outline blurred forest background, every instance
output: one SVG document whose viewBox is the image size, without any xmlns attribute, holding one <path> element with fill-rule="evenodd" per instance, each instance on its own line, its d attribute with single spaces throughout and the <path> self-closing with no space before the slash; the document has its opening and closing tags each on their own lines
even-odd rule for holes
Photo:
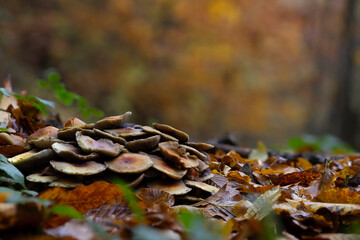
<svg viewBox="0 0 360 240">
<path fill-rule="evenodd" d="M 303 133 L 321 134 L 330 133 L 360 148 L 360 47 L 359 3 L 355 0 L 272 0 L 260 1 L 238 0 L 156 0 L 152 1 L 130 0 L 96 0 L 80 1 L 64 0 L 44 1 L 2 0 L 0 4 L 0 76 L 2 80 L 10 73 L 15 90 L 27 89 L 31 94 L 48 99 L 53 96 L 35 83 L 50 68 L 55 68 L 60 74 L 68 90 L 78 93 L 88 99 L 90 105 L 101 109 L 108 115 L 122 114 L 126 111 L 133 111 L 132 121 L 144 124 L 156 121 L 169 124 L 188 132 L 194 140 L 204 140 L 221 136 L 227 132 L 235 134 L 241 142 L 251 145 L 259 139 L 269 146 L 284 143 L 289 137 Z M 63 120 L 76 115 L 73 109 L 56 104 Z"/>
</svg>

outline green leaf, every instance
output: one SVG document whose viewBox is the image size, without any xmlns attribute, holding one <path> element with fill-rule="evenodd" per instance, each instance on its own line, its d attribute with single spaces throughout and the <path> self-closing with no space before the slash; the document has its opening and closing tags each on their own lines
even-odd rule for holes
<svg viewBox="0 0 360 240">
<path fill-rule="evenodd" d="M 49 74 L 48 73 L 47 79 L 50 84 L 52 84 L 56 83 L 60 81 L 60 76 L 57 72 L 53 72 Z"/>
<path fill-rule="evenodd" d="M 56 90 L 56 96 L 60 102 L 61 100 L 61 102 L 66 105 L 70 105 L 72 104 L 74 99 L 77 95 L 73 93 L 69 92 L 64 88 L 62 89 Z"/>
<path fill-rule="evenodd" d="M 39 101 L 40 103 L 52 108 L 55 109 L 55 105 L 54 102 L 42 99 L 38 97 L 30 96 L 32 97 Z"/>
<path fill-rule="evenodd" d="M 7 89 L 3 88 L 0 88 L 0 92 L 5 95 L 5 96 L 10 97 L 10 94 Z"/>
<path fill-rule="evenodd" d="M 60 205 L 54 205 L 50 210 L 52 213 L 57 214 L 63 216 L 64 216 L 81 220 L 84 219 L 84 216 L 73 207 L 68 205 L 64 205 L 58 204 Z"/>
<path fill-rule="evenodd" d="M 160 231 L 154 228 L 148 227 L 149 226 L 138 224 L 133 230 L 133 236 L 135 240 L 170 240 L 170 239 L 163 236 Z"/>
<path fill-rule="evenodd" d="M 4 187 L 0 187 L 0 192 L 4 192 L 11 193 L 9 194 L 11 195 L 6 197 L 6 202 L 19 204 L 28 203 L 37 203 L 45 207 L 51 206 L 52 202 L 48 200 L 45 200 L 34 197 L 23 196 L 21 192 L 8 188 Z"/>
<path fill-rule="evenodd" d="M 26 194 L 30 196 L 34 197 L 38 195 L 38 192 L 30 190 L 21 190 L 21 193 Z"/>
<path fill-rule="evenodd" d="M 216 225 L 212 222 L 207 220 L 203 215 L 193 213 L 191 212 L 185 211 L 179 213 L 178 216 L 179 219 L 185 227 L 186 231 L 187 231 L 188 239 L 197 240 L 219 240 L 224 238 L 221 235 L 222 229 L 217 225 Z"/>
<path fill-rule="evenodd" d="M 0 170 L 4 171 L 7 175 L 13 179 L 18 183 L 25 189 L 27 189 L 26 188 L 23 175 L 15 166 L 8 162 L 7 158 L 1 154 L 0 155 Z"/>
<path fill-rule="evenodd" d="M 260 161 L 266 161 L 268 158 L 269 157 L 266 146 L 260 141 L 259 140 L 257 149 L 252 150 L 248 158 L 251 159 L 256 159 Z"/>
<path fill-rule="evenodd" d="M 119 178 L 113 178 L 111 182 L 115 183 L 119 188 L 124 195 L 124 197 L 129 205 L 130 209 L 131 209 L 132 213 L 134 213 L 137 219 L 140 220 L 144 219 L 144 215 L 143 212 L 138 204 L 138 200 L 134 193 L 134 192 L 131 187 L 127 186 L 127 183 L 122 180 Z"/>
<path fill-rule="evenodd" d="M 249 208 L 244 216 L 244 218 L 248 219 L 249 218 L 254 218 L 258 220 L 262 219 L 269 214 L 272 210 L 273 205 L 277 202 L 278 199 L 281 195 L 281 191 L 280 186 L 276 186 L 276 187 L 271 189 L 267 191 L 263 194 L 259 196 L 250 208 Z"/>
<path fill-rule="evenodd" d="M 38 85 L 43 88 L 49 88 L 49 83 L 45 80 L 40 79 L 40 80 L 37 81 Z"/>
<path fill-rule="evenodd" d="M 79 97 L 77 100 L 78 106 L 80 108 L 87 108 L 88 104 L 87 100 L 83 97 Z"/>
<path fill-rule="evenodd" d="M 0 131 L 7 132 L 5 133 L 11 134 L 11 133 L 8 129 L 4 128 L 0 128 Z"/>
</svg>

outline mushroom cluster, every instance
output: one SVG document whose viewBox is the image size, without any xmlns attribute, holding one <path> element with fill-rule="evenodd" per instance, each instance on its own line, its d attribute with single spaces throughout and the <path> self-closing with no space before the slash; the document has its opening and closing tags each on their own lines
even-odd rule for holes
<svg viewBox="0 0 360 240">
<path fill-rule="evenodd" d="M 179 195 L 183 198 L 189 200 L 197 200 L 190 192 L 198 194 L 214 194 L 218 189 L 204 182 L 213 176 L 209 168 L 208 161 L 209 157 L 206 151 L 212 148 L 210 144 L 198 142 L 189 142 L 189 136 L 184 132 L 165 124 L 154 123 L 152 127 L 135 124 L 126 122 L 131 115 L 130 111 L 122 115 L 107 117 L 96 122 L 88 124 L 77 118 L 73 118 L 65 122 L 64 127 L 60 129 L 50 126 L 40 129 L 28 137 L 27 143 L 31 150 L 13 157 L 8 160 L 23 172 L 29 174 L 26 179 L 32 183 L 44 184 L 51 187 L 55 186 L 74 187 L 89 183 L 100 179 L 105 180 L 115 176 L 128 180 L 130 186 L 145 186 L 163 190 L 174 195 Z"/>
</svg>

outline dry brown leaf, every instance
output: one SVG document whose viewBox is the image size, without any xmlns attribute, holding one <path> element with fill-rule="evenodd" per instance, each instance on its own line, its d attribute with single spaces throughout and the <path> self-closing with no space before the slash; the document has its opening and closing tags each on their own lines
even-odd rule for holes
<svg viewBox="0 0 360 240">
<path fill-rule="evenodd" d="M 136 194 L 136 195 L 140 201 L 139 204 L 145 209 L 153 207 L 155 205 L 164 205 L 169 208 L 169 207 L 173 206 L 175 201 L 174 197 L 170 194 L 161 190 L 157 189 L 145 188 L 140 189 L 140 193 Z"/>
<path fill-rule="evenodd" d="M 330 203 L 343 203 L 356 204 L 360 204 L 360 193 L 352 188 L 331 188 L 322 191 L 315 197 L 320 201 Z"/>
<path fill-rule="evenodd" d="M 103 181 L 99 181 L 91 184 L 92 185 L 78 187 L 72 190 L 68 190 L 64 188 L 59 188 L 59 187 L 46 190 L 39 195 L 39 198 L 51 200 L 59 204 L 64 204 L 72 206 L 82 213 L 86 213 L 88 210 L 96 208 L 103 204 L 107 203 L 111 201 L 116 200 L 123 203 L 124 199 L 122 194 L 116 185 L 112 184 Z"/>
<path fill-rule="evenodd" d="M 286 185 L 298 183 L 302 185 L 309 185 L 310 183 L 311 182 L 321 177 L 322 175 L 322 173 L 321 172 L 309 171 L 304 171 L 300 172 L 297 172 L 293 173 L 285 174 L 277 178 L 272 181 L 275 185 L 279 185 L 284 186 Z"/>
</svg>

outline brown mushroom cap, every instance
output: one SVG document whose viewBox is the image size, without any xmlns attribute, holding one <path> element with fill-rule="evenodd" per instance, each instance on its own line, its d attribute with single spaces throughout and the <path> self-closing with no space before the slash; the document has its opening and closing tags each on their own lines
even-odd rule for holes
<svg viewBox="0 0 360 240">
<path fill-rule="evenodd" d="M 150 158 L 146 155 L 134 153 L 124 153 L 114 159 L 110 161 L 106 162 L 106 164 L 110 170 L 115 172 L 122 173 L 139 173 L 143 172 L 148 169 L 153 165 L 153 163 Z"/>
<path fill-rule="evenodd" d="M 156 134 L 161 136 L 161 141 L 178 141 L 178 139 L 168 134 L 162 132 L 149 126 L 142 126 L 142 129 L 146 132 L 153 134 Z"/>
<path fill-rule="evenodd" d="M 111 129 L 119 127 L 122 123 L 126 122 L 128 119 L 132 114 L 131 112 L 127 112 L 122 115 L 114 116 L 107 117 L 96 122 L 95 124 L 95 128 L 102 129 Z"/>
<path fill-rule="evenodd" d="M 61 129 L 58 130 L 58 132 L 57 136 L 59 139 L 68 140 L 75 140 L 75 136 L 76 132 L 81 131 L 82 129 L 81 127 L 77 126 L 75 127 L 65 127 Z"/>
<path fill-rule="evenodd" d="M 98 137 L 105 138 L 107 138 L 111 140 L 115 143 L 117 143 L 122 144 L 122 145 L 126 143 L 126 140 L 123 138 L 119 136 L 115 136 L 109 133 L 95 128 L 96 129 L 93 129 L 95 133 L 96 133 Z"/>
<path fill-rule="evenodd" d="M 209 165 L 200 160 L 199 161 L 199 166 L 198 164 L 197 169 L 201 172 L 207 169 L 209 169 Z"/>
<path fill-rule="evenodd" d="M 172 167 L 164 161 L 164 160 L 157 156 L 148 154 L 150 155 L 147 155 L 150 157 L 153 162 L 154 163 L 152 167 L 158 171 L 163 173 L 172 178 L 173 179 L 181 179 L 186 174 L 187 170 L 182 170 L 176 169 Z"/>
<path fill-rule="evenodd" d="M 15 156 L 11 158 L 8 158 L 8 161 L 18 168 L 22 171 L 32 171 L 32 170 L 40 168 L 48 163 L 51 159 L 55 158 L 55 155 L 52 149 L 45 149 L 40 151 L 32 150 L 29 151 Z"/>
<path fill-rule="evenodd" d="M 196 149 L 200 151 L 207 151 L 215 147 L 214 146 L 214 145 L 208 143 L 198 142 L 186 142 L 185 144 Z"/>
<path fill-rule="evenodd" d="M 45 127 L 40 129 L 36 131 L 35 132 L 28 136 L 27 140 L 28 142 L 35 139 L 44 138 L 49 138 L 51 137 L 56 138 L 59 129 L 55 127 L 51 126 L 47 126 Z"/>
<path fill-rule="evenodd" d="M 59 179 L 61 177 L 53 175 L 49 176 L 47 175 L 43 175 L 40 173 L 35 173 L 27 176 L 26 179 L 31 182 L 40 183 L 50 183 L 55 181 Z"/>
<path fill-rule="evenodd" d="M 187 187 L 183 182 L 182 180 L 176 180 L 168 179 L 166 180 L 158 180 L 150 182 L 147 183 L 148 187 L 150 188 L 159 189 L 173 195 L 183 195 L 191 191 L 192 189 Z"/>
<path fill-rule="evenodd" d="M 86 125 L 86 123 L 78 118 L 75 117 L 75 118 L 68 119 L 64 124 L 64 127 L 75 127 L 82 126 Z"/>
<path fill-rule="evenodd" d="M 140 128 L 132 127 L 122 127 L 124 128 L 108 129 L 104 130 L 104 131 L 117 137 L 121 137 L 126 139 L 136 137 L 140 137 L 145 136 L 148 134 Z"/>
<path fill-rule="evenodd" d="M 134 188 L 139 185 L 144 178 L 145 176 L 145 174 L 141 174 L 141 175 L 128 184 L 128 186 L 129 186 Z"/>
<path fill-rule="evenodd" d="M 25 146 L 26 139 L 25 138 L 18 135 L 5 133 L 6 132 L 1 132 L 0 135 L 0 139 L 6 144 L 10 145 L 14 145 Z"/>
<path fill-rule="evenodd" d="M 209 158 L 210 157 L 206 154 L 201 152 L 194 148 L 187 145 L 181 144 L 178 146 L 185 148 L 187 151 L 188 152 L 197 156 L 199 159 L 204 160 L 208 160 Z"/>
<path fill-rule="evenodd" d="M 52 148 L 56 154 L 65 160 L 84 161 L 94 160 L 95 159 L 99 157 L 99 155 L 98 154 L 93 152 L 89 154 L 85 154 L 81 149 L 70 144 L 64 143 L 53 143 Z"/>
<path fill-rule="evenodd" d="M 177 166 L 177 167 L 181 166 L 186 168 L 190 168 L 197 167 L 199 164 L 199 160 L 196 158 L 194 158 L 188 154 L 184 148 L 180 148 L 178 142 L 170 141 L 166 141 L 168 142 L 162 142 L 158 144 L 159 147 L 162 153 L 165 157 L 167 159 L 173 162 L 173 164 Z"/>
<path fill-rule="evenodd" d="M 203 182 L 187 180 L 184 180 L 184 183 L 188 186 L 200 189 L 204 191 L 212 193 L 216 193 L 219 189 L 216 187 L 210 185 Z"/>
<path fill-rule="evenodd" d="M 145 152 L 150 151 L 156 147 L 160 141 L 160 135 L 156 135 L 147 138 L 139 139 L 127 142 L 126 142 L 125 146 L 128 150 L 132 152 L 145 151 Z"/>
<path fill-rule="evenodd" d="M 189 138 L 188 134 L 171 126 L 164 124 L 157 123 L 153 123 L 153 125 L 156 129 L 160 131 L 168 134 L 172 136 L 173 136 L 179 140 L 179 142 L 186 142 L 190 139 Z"/>
<path fill-rule="evenodd" d="M 36 147 L 36 148 L 43 149 L 51 148 L 52 144 L 57 143 L 66 143 L 66 142 L 60 139 L 53 137 L 46 137 L 42 138 L 39 138 L 28 141 L 28 142 Z"/>
<path fill-rule="evenodd" d="M 50 165 L 56 170 L 63 173 L 70 175 L 79 175 L 84 176 L 97 174 L 104 171 L 106 169 L 106 165 L 104 164 L 93 161 L 88 161 L 80 163 L 74 163 L 59 161 L 52 160 L 51 162 L 50 160 Z"/>
<path fill-rule="evenodd" d="M 75 178 L 64 178 L 55 181 L 49 184 L 49 187 L 57 187 L 74 188 L 85 185 L 81 182 L 81 181 Z"/>
<path fill-rule="evenodd" d="M 202 182 L 209 180 L 213 177 L 214 177 L 214 175 L 211 171 L 210 169 L 205 169 L 205 170 L 201 172 L 198 180 Z"/>
<path fill-rule="evenodd" d="M 93 152 L 98 153 L 102 155 L 113 157 L 118 156 L 123 148 L 123 146 L 122 145 L 115 143 L 114 143 L 109 139 L 103 139 L 95 140 L 89 136 L 83 135 L 80 131 L 76 133 L 76 138 L 77 142 L 81 149 L 85 152 Z"/>
</svg>

